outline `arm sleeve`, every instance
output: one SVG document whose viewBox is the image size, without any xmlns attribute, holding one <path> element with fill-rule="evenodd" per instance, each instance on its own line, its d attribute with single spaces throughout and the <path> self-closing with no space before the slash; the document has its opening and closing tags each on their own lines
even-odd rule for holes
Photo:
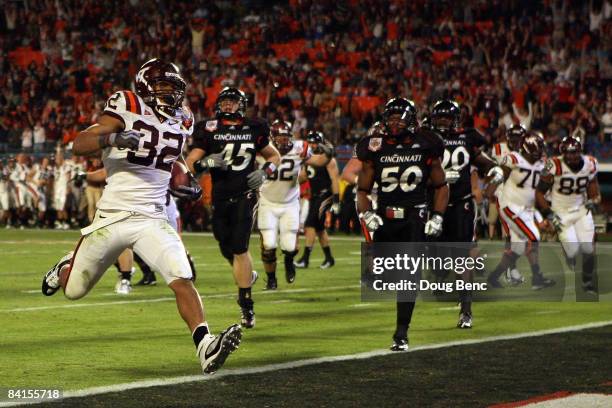
<svg viewBox="0 0 612 408">
<path fill-rule="evenodd" d="M 259 151 L 269 145 L 270 141 L 269 137 L 270 131 L 268 125 L 264 122 L 263 122 L 257 126 L 256 142 L 255 145 L 256 151 Z"/>
<path fill-rule="evenodd" d="M 360 140 L 355 147 L 356 156 L 360 161 L 364 162 L 369 161 L 373 161 L 373 153 L 369 147 L 370 142 L 371 138 L 367 137 Z"/>
<path fill-rule="evenodd" d="M 200 121 L 194 126 L 193 135 L 193 141 L 192 148 L 198 148 L 204 150 L 206 154 L 213 153 L 209 151 L 210 132 L 206 131 L 206 121 Z"/>
</svg>

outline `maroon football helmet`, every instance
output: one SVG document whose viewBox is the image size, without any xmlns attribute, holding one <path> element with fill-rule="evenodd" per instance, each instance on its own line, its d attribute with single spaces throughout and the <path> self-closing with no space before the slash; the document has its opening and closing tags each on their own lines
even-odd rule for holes
<svg viewBox="0 0 612 408">
<path fill-rule="evenodd" d="M 560 152 L 563 156 L 564 161 L 570 168 L 575 169 L 579 167 L 581 163 L 582 149 L 582 144 L 579 138 L 571 136 L 567 136 L 563 138 L 563 139 L 559 147 Z"/>
<path fill-rule="evenodd" d="M 292 149 L 293 145 L 292 137 L 291 132 L 291 124 L 288 122 L 280 120 L 277 120 L 272 123 L 270 130 L 271 130 L 271 136 L 273 143 L 282 155 L 286 154 Z"/>
<path fill-rule="evenodd" d="M 136 92 L 144 101 L 150 107 L 157 113 L 162 116 L 168 118 L 175 118 L 177 110 L 181 107 L 184 98 L 186 86 L 186 82 L 183 78 L 178 67 L 172 63 L 165 62 L 159 59 L 155 58 L 143 64 L 139 70 L 135 78 Z"/>
<path fill-rule="evenodd" d="M 506 131 L 506 136 L 508 148 L 512 151 L 518 151 L 521 142 L 523 138 L 527 133 L 524 127 L 520 125 L 514 125 Z"/>
<path fill-rule="evenodd" d="M 524 157 L 528 160 L 533 163 L 541 158 L 545 150 L 545 143 L 544 138 L 541 132 L 535 131 L 531 131 L 524 136 L 521 142 L 520 147 L 521 152 Z"/>
</svg>

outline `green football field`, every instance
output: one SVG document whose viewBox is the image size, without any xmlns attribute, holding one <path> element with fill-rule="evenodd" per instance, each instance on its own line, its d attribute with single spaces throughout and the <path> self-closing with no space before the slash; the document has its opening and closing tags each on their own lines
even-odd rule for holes
<svg viewBox="0 0 612 408">
<path fill-rule="evenodd" d="M 40 289 L 42 275 L 65 253 L 73 248 L 79 234 L 75 232 L 1 230 L 0 235 L 0 388 L 57 387 L 67 391 L 153 379 L 161 379 L 200 374 L 200 368 L 189 332 L 177 312 L 171 291 L 162 282 L 155 287 L 136 287 L 129 296 L 121 297 L 112 292 L 118 276 L 111 268 L 89 295 L 78 301 L 69 301 L 60 293 L 50 297 L 41 296 Z M 251 367 L 329 356 L 346 355 L 384 349 L 390 345 L 395 319 L 395 303 L 361 301 L 359 284 L 360 270 L 360 239 L 341 236 L 332 238 L 332 247 L 337 266 L 327 270 L 318 269 L 323 255 L 318 247 L 314 251 L 309 270 L 299 270 L 296 282 L 290 286 L 284 283 L 282 265 L 279 274 L 279 291 L 265 292 L 258 238 L 251 241 L 251 252 L 261 277 L 253 290 L 258 323 L 255 329 L 245 331 L 240 349 L 228 359 L 224 369 Z M 612 301 L 594 302 L 487 302 L 474 305 L 474 330 L 455 329 L 458 311 L 454 303 L 418 302 L 410 332 L 410 345 L 416 346 L 526 332 L 612 320 Z M 239 320 L 235 289 L 229 267 L 220 254 L 215 241 L 210 235 L 187 234 L 183 239 L 195 260 L 198 272 L 196 285 L 202 296 L 211 329 L 216 332 Z M 133 281 L 141 277 L 138 271 Z"/>
</svg>

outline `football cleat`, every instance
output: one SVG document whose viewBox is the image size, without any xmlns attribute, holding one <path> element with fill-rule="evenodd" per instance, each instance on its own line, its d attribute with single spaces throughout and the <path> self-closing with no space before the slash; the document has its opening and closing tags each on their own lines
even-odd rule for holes
<svg viewBox="0 0 612 408">
<path fill-rule="evenodd" d="M 258 279 L 258 274 L 254 269 L 252 272 L 251 283 L 251 287 L 254 286 Z"/>
<path fill-rule="evenodd" d="M 598 293 L 598 291 L 593 282 L 586 282 L 582 284 L 582 287 L 585 293 L 591 295 L 597 295 Z"/>
<path fill-rule="evenodd" d="M 266 284 L 265 290 L 276 290 L 277 288 L 277 282 L 276 278 L 269 278 Z"/>
<path fill-rule="evenodd" d="M 74 252 L 72 251 L 66 255 L 47 272 L 44 277 L 42 283 L 42 293 L 46 296 L 50 296 L 57 292 L 60 287 L 60 278 L 59 274 L 65 266 L 70 265 Z"/>
<path fill-rule="evenodd" d="M 222 366 L 229 355 L 238 348 L 241 341 L 242 333 L 240 325 L 235 324 L 222 331 L 219 335 L 215 336 L 208 334 L 201 340 L 197 348 L 196 354 L 200 360 L 203 373 L 207 374 L 211 374 L 217 371 Z"/>
<path fill-rule="evenodd" d="M 129 295 L 132 290 L 131 282 L 127 279 L 120 279 L 122 280 L 118 281 L 115 287 L 115 293 L 119 294 L 120 295 Z"/>
<path fill-rule="evenodd" d="M 253 301 L 249 299 L 247 306 L 241 305 L 239 300 L 238 302 L 241 308 L 241 322 L 242 326 L 248 329 L 255 327 L 255 314 L 254 310 Z"/>
<path fill-rule="evenodd" d="M 491 276 L 490 275 L 487 279 L 487 282 L 489 289 L 494 288 L 503 288 L 503 286 L 499 281 L 498 279 Z"/>
<path fill-rule="evenodd" d="M 521 284 L 525 282 L 525 279 L 518 269 L 514 268 L 508 268 L 506 271 L 505 275 L 505 279 L 508 284 L 512 286 L 516 286 Z"/>
<path fill-rule="evenodd" d="M 141 280 L 136 283 L 137 286 L 151 286 L 156 285 L 156 278 L 154 273 L 149 273 L 151 274 L 143 274 L 143 276 Z"/>
<path fill-rule="evenodd" d="M 294 261 L 294 265 L 298 268 L 308 268 L 309 262 L 307 259 L 303 258 L 302 258 L 295 262 Z"/>
<path fill-rule="evenodd" d="M 397 337 L 393 336 L 393 342 L 390 348 L 391 351 L 407 351 L 409 347 L 408 344 L 408 339 L 404 337 Z"/>
<path fill-rule="evenodd" d="M 320 269 L 327 269 L 333 267 L 335 264 L 335 262 L 334 258 L 328 258 L 330 259 L 326 259 L 320 266 Z"/>
<path fill-rule="evenodd" d="M 290 259 L 285 259 L 285 275 L 287 283 L 292 283 L 295 281 L 296 273 L 296 267 L 292 260 Z"/>
<path fill-rule="evenodd" d="M 554 280 L 546 278 L 540 275 L 541 276 L 534 276 L 532 279 L 532 290 L 541 290 L 541 289 L 554 286 L 556 283 Z"/>
<path fill-rule="evenodd" d="M 457 324 L 457 327 L 461 329 L 471 329 L 472 327 L 472 317 L 471 313 L 463 312 L 461 312 L 459 316 L 459 320 Z"/>
</svg>

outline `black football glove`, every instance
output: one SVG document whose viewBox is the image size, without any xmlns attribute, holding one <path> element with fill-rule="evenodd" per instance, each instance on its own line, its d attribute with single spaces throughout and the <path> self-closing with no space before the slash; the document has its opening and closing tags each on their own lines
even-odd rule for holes
<svg viewBox="0 0 612 408">
<path fill-rule="evenodd" d="M 190 186 L 178 186 L 176 189 L 170 188 L 169 189 L 170 194 L 178 198 L 182 199 L 186 199 L 195 201 L 199 200 L 202 196 L 202 189 L 199 183 L 191 173 L 187 173 L 189 177 L 190 181 Z"/>
</svg>

